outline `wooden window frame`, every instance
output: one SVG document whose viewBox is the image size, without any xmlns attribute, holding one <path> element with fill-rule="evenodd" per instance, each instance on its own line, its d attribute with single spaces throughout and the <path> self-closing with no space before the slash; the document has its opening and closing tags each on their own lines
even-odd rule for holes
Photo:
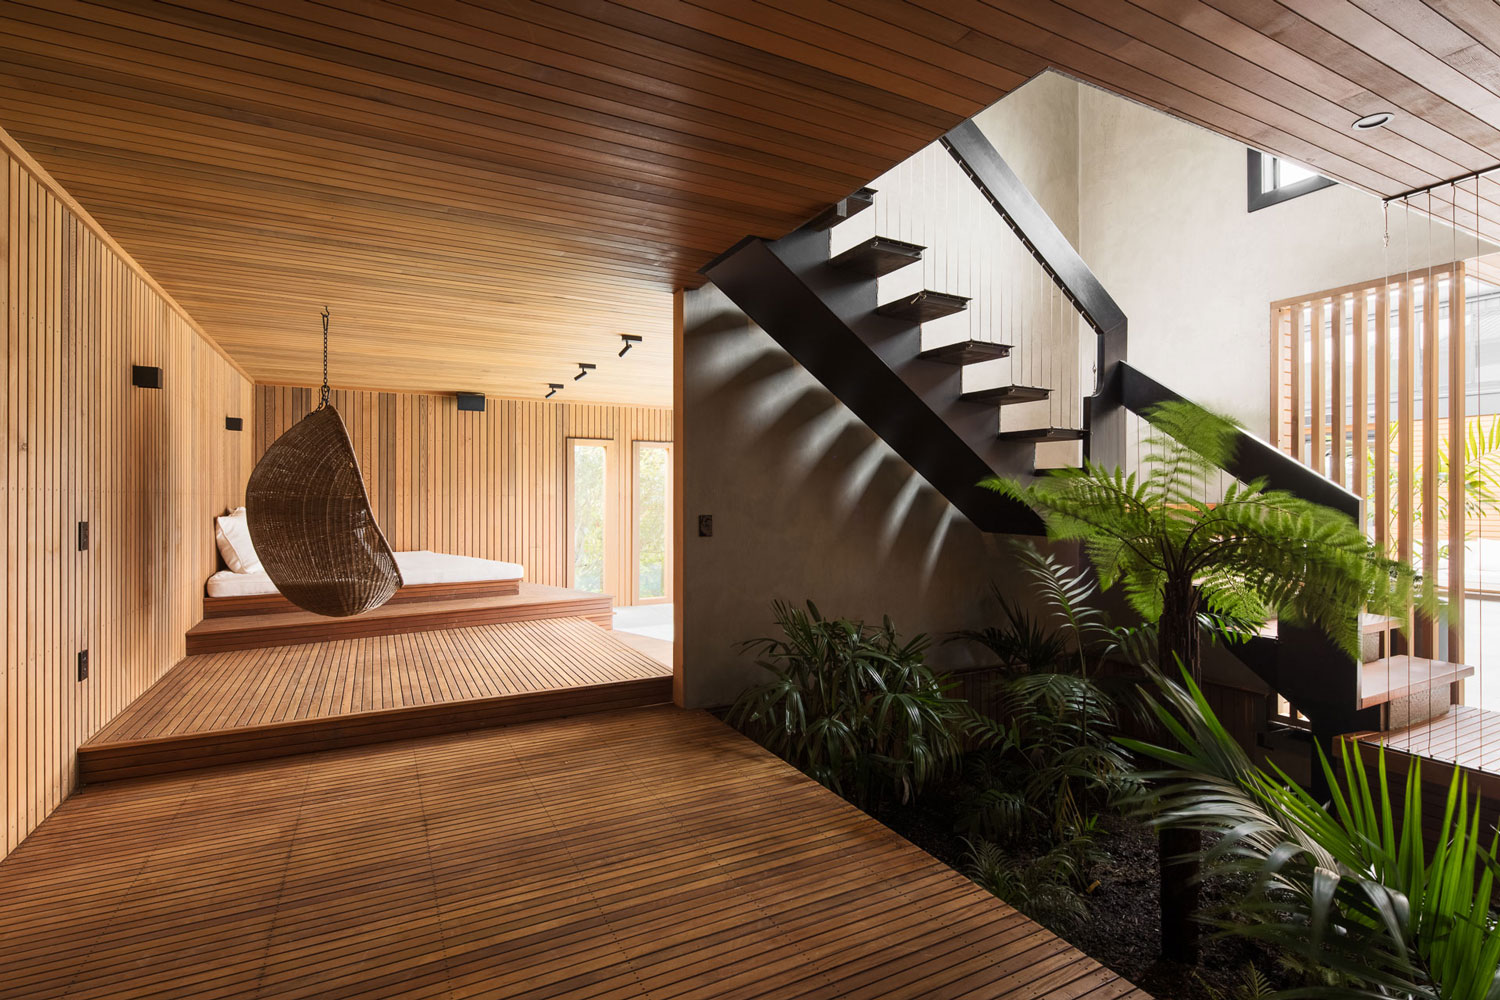
<svg viewBox="0 0 1500 1000">
<path fill-rule="evenodd" d="M 617 496 L 618 474 L 615 441 L 609 438 L 570 437 L 565 438 L 566 451 L 565 522 L 564 527 L 567 545 L 567 579 L 569 589 L 577 589 L 574 502 L 576 492 L 575 479 L 575 460 L 576 448 L 581 445 L 603 447 L 605 455 L 604 510 L 605 552 L 601 584 L 605 594 L 611 594 L 612 582 L 618 581 L 619 532 L 617 523 L 618 506 L 614 501 Z"/>
</svg>

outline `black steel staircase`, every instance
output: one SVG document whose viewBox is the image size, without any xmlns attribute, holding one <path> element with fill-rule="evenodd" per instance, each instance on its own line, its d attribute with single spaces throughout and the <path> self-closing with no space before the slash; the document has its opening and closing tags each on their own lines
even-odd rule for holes
<svg viewBox="0 0 1500 1000">
<path fill-rule="evenodd" d="M 995 474 L 1023 479 L 1035 474 L 1036 447 L 1041 442 L 1083 440 L 1085 455 L 1106 465 L 1124 465 L 1125 413 L 1143 415 L 1160 402 L 1183 398 L 1126 363 L 1127 318 L 1054 223 L 973 123 L 963 123 L 942 138 L 942 145 L 1097 336 L 1096 383 L 1085 401 L 1083 426 L 999 430 L 998 407 L 1048 400 L 1052 386 L 1014 384 L 964 391 L 963 367 L 1007 357 L 1010 345 L 968 339 L 923 350 L 921 324 L 968 309 L 970 299 L 931 288 L 884 303 L 877 300 L 879 278 L 921 261 L 926 247 L 877 235 L 831 256 L 829 231 L 874 203 L 879 194 L 865 187 L 780 241 L 748 238 L 703 268 L 702 273 L 977 526 L 993 533 L 1040 534 L 1043 527 L 1033 511 L 976 486 L 981 479 Z M 1359 666 L 1320 634 L 1283 625 L 1278 635 L 1257 638 L 1238 650 L 1240 660 L 1311 720 L 1314 731 L 1324 735 L 1356 729 L 1370 722 L 1370 710 L 1361 710 Z M 1359 501 L 1353 494 L 1250 434 L 1243 432 L 1228 472 L 1239 480 L 1266 479 L 1270 485 L 1359 517 Z"/>
</svg>

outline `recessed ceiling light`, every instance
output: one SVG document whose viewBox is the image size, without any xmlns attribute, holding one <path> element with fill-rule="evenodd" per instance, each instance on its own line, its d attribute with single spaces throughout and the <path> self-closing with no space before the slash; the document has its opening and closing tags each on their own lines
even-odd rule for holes
<svg viewBox="0 0 1500 1000">
<path fill-rule="evenodd" d="M 1380 112 L 1361 117 L 1352 124 L 1351 129 L 1358 131 L 1366 131 L 1376 129 L 1384 126 L 1391 122 L 1394 116 L 1391 112 Z"/>
</svg>

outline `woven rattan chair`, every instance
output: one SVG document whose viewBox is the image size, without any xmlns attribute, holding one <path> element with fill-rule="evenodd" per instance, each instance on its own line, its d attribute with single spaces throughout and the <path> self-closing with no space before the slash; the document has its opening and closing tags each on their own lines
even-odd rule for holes
<svg viewBox="0 0 1500 1000">
<path fill-rule="evenodd" d="M 333 406 L 326 404 L 298 422 L 270 446 L 252 471 L 246 493 L 247 520 L 253 544 L 267 574 L 286 599 L 308 611 L 328 617 L 349 617 L 383 606 L 403 584 L 393 553 L 374 518 L 355 452 L 343 421 Z"/>
</svg>

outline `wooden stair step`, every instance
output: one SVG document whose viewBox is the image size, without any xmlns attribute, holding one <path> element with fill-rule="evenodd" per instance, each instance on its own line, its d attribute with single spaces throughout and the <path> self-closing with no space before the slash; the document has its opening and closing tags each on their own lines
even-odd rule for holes
<svg viewBox="0 0 1500 1000">
<path fill-rule="evenodd" d="M 831 258 L 829 262 L 832 266 L 869 277 L 879 277 L 921 260 L 925 247 L 915 244 L 879 237 L 873 237 Z"/>
<path fill-rule="evenodd" d="M 1011 345 L 984 341 L 964 340 L 923 351 L 917 356 L 923 360 L 955 365 L 965 365 L 1000 359 L 1010 355 Z"/>
<path fill-rule="evenodd" d="M 1007 441 L 1037 442 L 1082 440 L 1085 436 L 1083 430 L 1072 428 L 1050 427 L 1028 429 L 1000 431 L 996 436 L 998 440 Z"/>
<path fill-rule="evenodd" d="M 208 618 L 198 623 L 186 634 L 186 652 L 191 655 L 221 651 L 314 643 L 330 640 L 460 628 L 517 621 L 534 621 L 568 617 L 584 617 L 607 629 L 612 627 L 613 604 L 611 596 L 523 582 L 517 595 L 386 605 L 367 614 L 348 618 L 329 618 L 301 611 Z"/>
<path fill-rule="evenodd" d="M 1050 395 L 1050 389 L 1041 387 L 1014 385 L 1008 385 L 979 390 L 962 393 L 960 397 L 963 401 L 1001 405 L 1008 405 L 1046 400 Z"/>
<path fill-rule="evenodd" d="M 925 290 L 913 295 L 879 306 L 875 312 L 883 316 L 919 324 L 952 315 L 967 309 L 969 297 Z"/>
<path fill-rule="evenodd" d="M 867 209 L 872 205 L 877 191 L 871 188 L 864 187 L 826 209 L 807 224 L 807 228 L 819 231 L 826 231 Z"/>
<path fill-rule="evenodd" d="M 1402 654 L 1361 664 L 1360 709 L 1367 708 L 1404 698 L 1454 683 L 1475 673 L 1473 666 Z"/>
</svg>

